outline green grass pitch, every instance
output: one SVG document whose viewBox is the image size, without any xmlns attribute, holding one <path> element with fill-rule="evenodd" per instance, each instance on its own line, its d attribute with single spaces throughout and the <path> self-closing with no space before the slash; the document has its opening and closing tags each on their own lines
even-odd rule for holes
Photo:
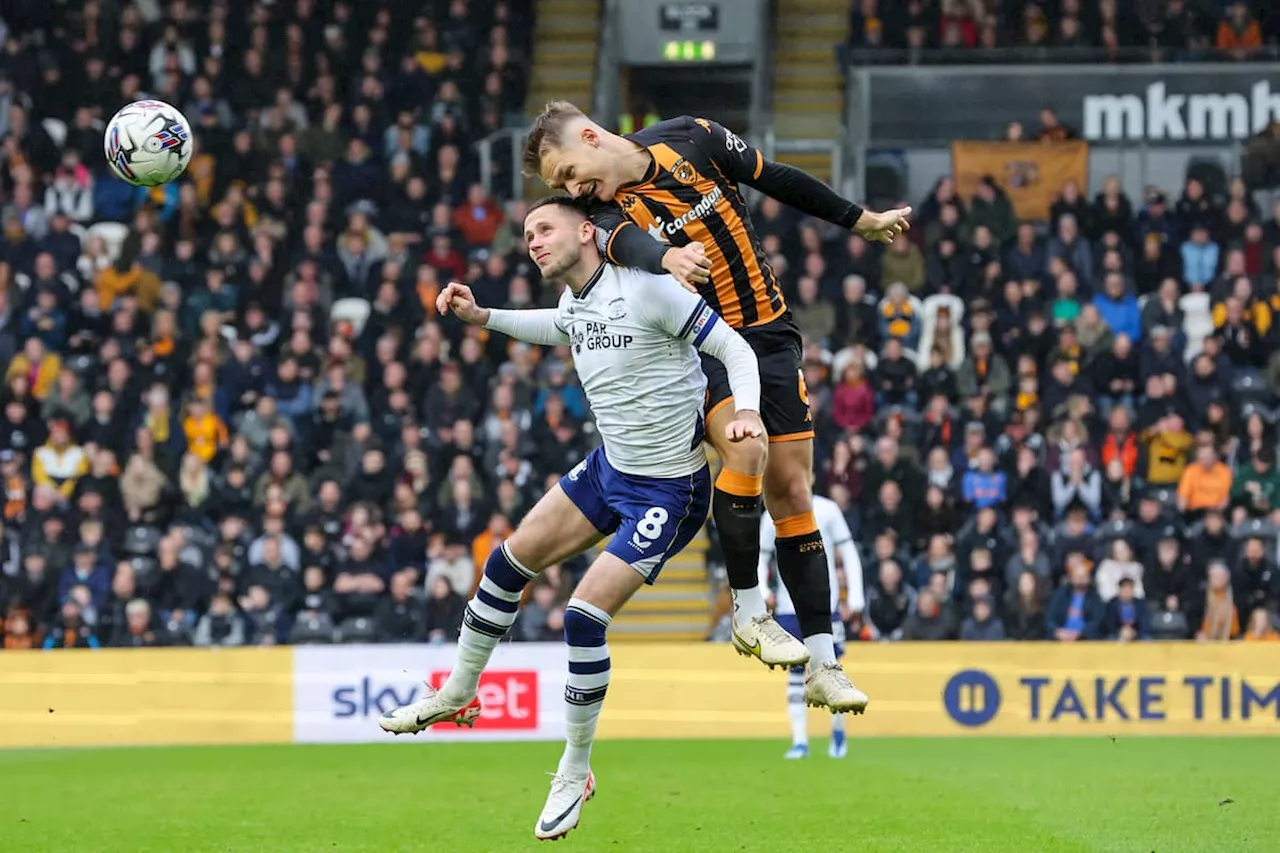
<svg viewBox="0 0 1280 853">
<path fill-rule="evenodd" d="M 670 853 L 820 851 L 976 853 L 1265 853 L 1280 850 L 1280 789 L 1275 785 L 1280 739 L 1095 738 L 851 740 L 848 759 L 831 761 L 818 740 L 808 761 L 783 762 L 781 742 L 609 741 L 597 745 L 593 761 L 600 792 L 585 808 L 581 825 L 554 849 Z M 557 744 L 420 744 L 42 751 L 0 752 L 0 835 L 4 849 L 32 853 L 341 853 L 345 851 L 445 853 L 509 853 L 546 848 L 531 837 L 560 749 Z"/>
</svg>

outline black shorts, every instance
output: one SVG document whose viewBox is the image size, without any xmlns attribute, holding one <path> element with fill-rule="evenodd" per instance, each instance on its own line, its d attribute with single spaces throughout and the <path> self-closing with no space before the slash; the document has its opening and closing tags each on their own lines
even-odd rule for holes
<svg viewBox="0 0 1280 853">
<path fill-rule="evenodd" d="M 802 372 L 802 337 L 789 311 L 771 323 L 737 330 L 757 355 L 761 382 L 761 416 L 771 442 L 813 439 L 814 433 L 808 395 Z M 720 360 L 704 355 L 701 363 L 708 381 L 706 411 L 707 418 L 731 400 L 732 395 L 726 370 Z"/>
</svg>

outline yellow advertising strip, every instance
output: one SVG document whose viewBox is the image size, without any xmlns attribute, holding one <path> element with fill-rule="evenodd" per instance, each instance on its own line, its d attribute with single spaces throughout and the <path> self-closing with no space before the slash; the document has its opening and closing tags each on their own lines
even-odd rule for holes
<svg viewBox="0 0 1280 853">
<path fill-rule="evenodd" d="M 200 650 L 192 649 L 162 649 L 154 650 L 71 650 L 0 653 L 0 747 L 42 747 L 204 744 L 288 743 L 293 737 L 292 690 L 293 653 L 287 649 Z"/>
<path fill-rule="evenodd" d="M 852 644 L 843 662 L 856 683 L 872 697 L 866 714 L 849 721 L 850 736 L 1091 735 L 1280 735 L 1280 647 L 1271 644 L 1115 643 L 898 644 Z M 601 736 L 621 738 L 786 737 L 785 674 L 734 655 L 727 645 L 613 645 L 613 677 L 599 728 Z M 826 729 L 826 715 L 811 712 L 811 729 L 818 734 Z"/>
</svg>

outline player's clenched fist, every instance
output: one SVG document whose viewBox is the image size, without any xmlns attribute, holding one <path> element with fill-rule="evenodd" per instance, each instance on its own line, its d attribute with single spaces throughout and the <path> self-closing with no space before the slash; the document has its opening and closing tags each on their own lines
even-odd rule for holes
<svg viewBox="0 0 1280 853">
<path fill-rule="evenodd" d="M 699 285 L 706 284 L 710 279 L 711 260 L 706 256 L 704 244 L 696 241 L 681 247 L 674 247 L 667 250 L 662 259 L 662 267 L 688 290 L 696 292 Z"/>
<path fill-rule="evenodd" d="M 469 286 L 455 282 L 450 282 L 437 298 L 437 310 L 443 316 L 451 312 L 465 323 L 476 325 L 484 325 L 489 320 L 489 313 L 488 309 L 478 307 L 475 301 L 474 296 Z"/>
<path fill-rule="evenodd" d="M 765 431 L 762 421 L 758 413 L 750 410 L 741 410 L 735 413 L 734 419 L 727 424 L 725 428 L 726 437 L 729 441 L 737 443 L 752 438 L 763 436 Z"/>
</svg>

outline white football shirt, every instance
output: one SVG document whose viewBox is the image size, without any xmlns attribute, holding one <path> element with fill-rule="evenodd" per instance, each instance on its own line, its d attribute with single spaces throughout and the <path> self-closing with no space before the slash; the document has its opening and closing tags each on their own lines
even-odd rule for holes
<svg viewBox="0 0 1280 853">
<path fill-rule="evenodd" d="M 610 465 L 625 473 L 663 478 L 685 476 L 700 470 L 707 460 L 701 443 L 706 380 L 694 342 L 716 318 L 705 302 L 667 277 L 605 263 L 577 295 L 565 287 L 557 307 L 557 324 L 569 337 L 576 372 L 591 405 Z"/>
<path fill-rule="evenodd" d="M 830 580 L 832 613 L 837 612 L 839 603 L 839 581 L 836 557 L 838 551 L 844 568 L 847 592 L 846 600 L 852 610 L 864 610 L 863 570 L 859 555 L 847 523 L 838 505 L 828 498 L 816 495 L 813 499 L 814 512 L 826 553 Z M 767 588 L 770 567 L 775 555 L 776 528 L 770 514 L 766 511 L 762 513 L 760 549 L 760 583 L 763 588 Z M 793 615 L 797 611 L 784 583 L 778 582 L 775 591 L 775 613 Z"/>
<path fill-rule="evenodd" d="M 687 477 L 707 464 L 702 444 L 706 382 L 698 353 L 701 349 L 725 363 L 737 409 L 759 410 L 759 369 L 751 347 L 698 296 L 683 289 L 672 277 L 604 263 L 577 294 L 566 287 L 555 310 L 490 310 L 489 328 L 533 343 L 570 345 L 576 371 L 595 418 L 609 463 L 622 473 L 655 478 Z"/>
</svg>

